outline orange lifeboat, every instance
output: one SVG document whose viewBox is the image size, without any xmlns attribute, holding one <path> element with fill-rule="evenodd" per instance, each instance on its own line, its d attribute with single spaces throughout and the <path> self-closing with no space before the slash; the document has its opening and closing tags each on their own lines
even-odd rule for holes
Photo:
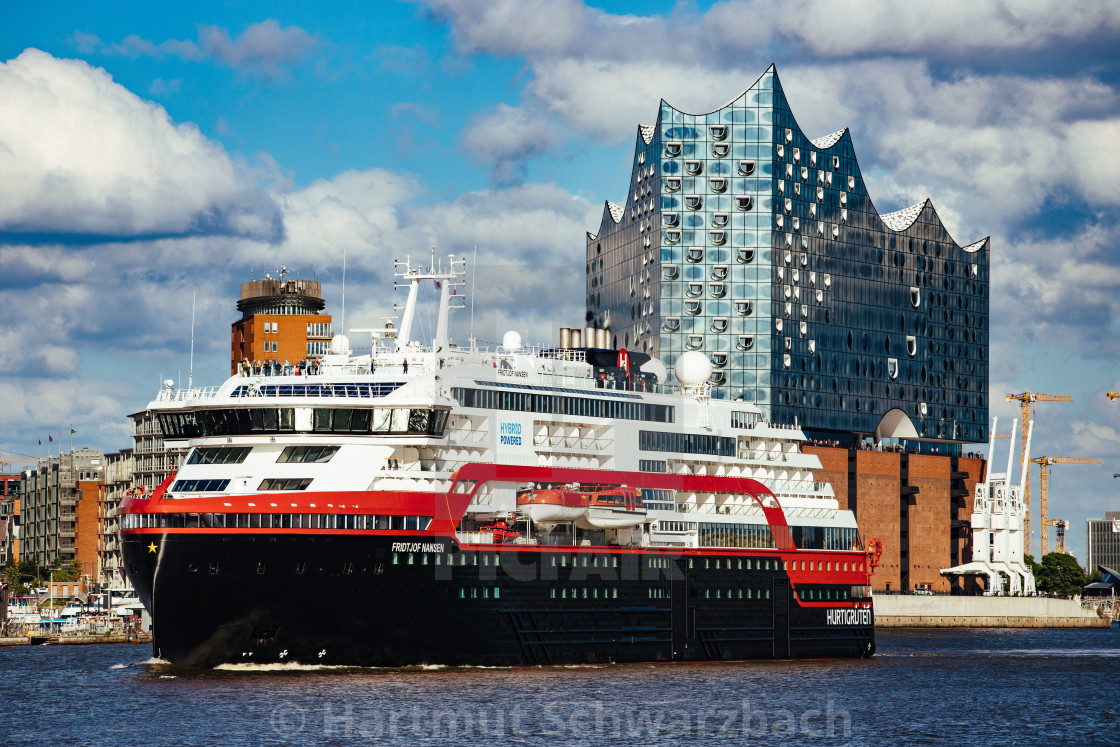
<svg viewBox="0 0 1120 747">
<path fill-rule="evenodd" d="M 577 486 L 567 485 L 559 488 L 521 491 L 517 498 L 517 509 L 518 513 L 531 519 L 534 523 L 547 526 L 575 521 L 587 513 L 589 503 L 587 495 L 579 491 Z"/>
<path fill-rule="evenodd" d="M 576 520 L 577 526 L 586 529 L 616 529 L 640 525 L 646 521 L 647 512 L 642 502 L 641 491 L 636 488 L 625 486 L 612 486 L 587 493 L 588 506 L 584 515 Z"/>
</svg>

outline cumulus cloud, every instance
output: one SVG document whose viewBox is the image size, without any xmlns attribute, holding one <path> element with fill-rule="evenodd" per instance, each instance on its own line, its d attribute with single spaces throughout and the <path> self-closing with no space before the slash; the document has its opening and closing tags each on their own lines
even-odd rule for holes
<svg viewBox="0 0 1120 747">
<path fill-rule="evenodd" d="M 667 49 L 685 64 L 713 64 L 711 57 L 727 53 L 773 54 L 784 51 L 796 56 L 841 59 L 870 55 L 912 55 L 930 59 L 1012 52 L 1033 52 L 1071 41 L 1106 40 L 1120 30 L 1120 8 L 1106 0 L 1082 3 L 1075 14 L 1061 0 L 1049 0 L 1011 5 L 1001 0 L 956 0 L 901 8 L 890 0 L 795 0 L 779 3 L 762 0 L 726 0 L 701 13 L 684 4 L 665 15 L 638 16 L 603 12 L 575 0 L 425 0 L 430 12 L 449 23 L 458 47 L 465 52 L 541 58 L 578 57 L 653 59 L 663 57 Z"/>
<path fill-rule="evenodd" d="M 217 234 L 273 239 L 280 231 L 279 214 L 273 201 L 237 169 L 222 147 L 206 139 L 193 124 L 175 124 L 162 107 L 143 100 L 113 81 L 109 74 L 82 61 L 58 59 L 31 48 L 14 59 L 0 65 L 0 174 L 0 232 L 11 234 L 84 235 L 110 237 L 134 237 L 160 235 Z"/>
<path fill-rule="evenodd" d="M 234 39 L 227 30 L 216 26 L 199 25 L 199 46 L 203 54 L 236 69 L 268 79 L 278 78 L 286 68 L 302 61 L 316 45 L 316 40 L 311 34 L 296 26 L 281 27 L 276 20 L 269 19 L 252 25 Z"/>
<path fill-rule="evenodd" d="M 129 35 L 119 42 L 106 43 L 96 35 L 78 31 L 72 35 L 71 40 L 80 53 L 130 57 L 151 57 L 157 59 L 172 57 L 190 61 L 212 60 L 263 80 L 273 80 L 282 76 L 286 70 L 306 59 L 319 44 L 314 36 L 297 26 L 282 27 L 272 18 L 249 26 L 240 34 L 234 38 L 227 29 L 212 25 L 198 25 L 198 40 L 170 40 L 155 42 L 136 35 Z"/>
<path fill-rule="evenodd" d="M 472 160 L 493 164 L 493 180 L 496 184 L 504 186 L 522 182 L 526 178 L 528 159 L 552 149 L 559 136 L 552 119 L 529 110 L 498 104 L 492 111 L 474 118 L 464 130 L 461 136 L 462 148 Z"/>
</svg>

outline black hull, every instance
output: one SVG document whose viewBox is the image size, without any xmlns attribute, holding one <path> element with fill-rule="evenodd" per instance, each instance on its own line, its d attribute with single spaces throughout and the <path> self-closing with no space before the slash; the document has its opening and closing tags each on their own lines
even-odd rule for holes
<svg viewBox="0 0 1120 747">
<path fill-rule="evenodd" d="M 177 665 L 211 667 L 225 663 L 293 662 L 361 666 L 398 666 L 426 664 L 499 666 L 806 658 L 867 657 L 875 652 L 872 610 L 839 601 L 831 608 L 802 606 L 791 592 L 789 578 L 776 561 L 748 564 L 753 570 L 739 569 L 745 556 L 707 552 L 703 555 L 671 555 L 661 551 L 619 552 L 600 547 L 528 550 L 514 546 L 459 549 L 451 539 L 434 540 L 385 536 L 182 532 L 125 534 L 125 568 L 153 618 L 153 654 Z"/>
</svg>

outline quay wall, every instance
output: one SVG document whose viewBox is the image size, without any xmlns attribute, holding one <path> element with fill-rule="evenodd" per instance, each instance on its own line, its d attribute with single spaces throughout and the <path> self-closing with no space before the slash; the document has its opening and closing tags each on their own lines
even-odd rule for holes
<svg viewBox="0 0 1120 747">
<path fill-rule="evenodd" d="M 1027 628 L 1067 628 L 1110 627 L 1109 617 L 1098 615 L 1096 607 L 1083 607 L 1078 600 L 1024 597 L 873 595 L 876 627 L 924 627 L 947 628 L 970 627 Z"/>
</svg>

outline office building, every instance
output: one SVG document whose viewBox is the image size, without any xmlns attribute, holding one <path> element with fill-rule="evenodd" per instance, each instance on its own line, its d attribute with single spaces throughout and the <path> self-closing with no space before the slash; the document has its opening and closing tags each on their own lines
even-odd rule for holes
<svg viewBox="0 0 1120 747">
<path fill-rule="evenodd" d="M 1087 572 L 1091 572 L 1099 566 L 1104 566 L 1115 569 L 1120 569 L 1120 511 L 1107 511 L 1104 519 L 1087 519 L 1087 556 L 1085 565 Z"/>
</svg>

